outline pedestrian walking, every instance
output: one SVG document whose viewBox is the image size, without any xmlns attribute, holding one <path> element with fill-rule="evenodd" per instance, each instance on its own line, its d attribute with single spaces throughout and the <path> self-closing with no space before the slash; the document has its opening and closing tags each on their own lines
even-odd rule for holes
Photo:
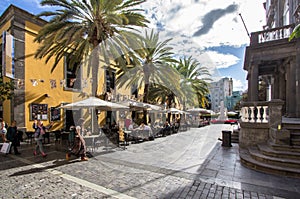
<svg viewBox="0 0 300 199">
<path fill-rule="evenodd" d="M 3 118 L 0 118 L 0 134 L 3 142 L 6 142 L 6 137 L 7 129 L 7 125 L 5 121 L 4 122 Z"/>
<path fill-rule="evenodd" d="M 6 139 L 10 142 L 12 143 L 10 148 L 9 153 L 11 153 L 11 149 L 13 146 L 14 152 L 15 155 L 20 155 L 21 153 L 20 154 L 17 147 L 20 146 L 20 142 L 18 133 L 16 124 L 18 123 L 14 120 L 13 120 L 11 124 L 12 125 L 8 127 L 6 135 Z"/>
<path fill-rule="evenodd" d="M 46 132 L 46 130 L 51 128 L 53 123 L 52 123 L 48 126 L 43 126 L 43 125 L 42 121 L 38 120 L 35 120 L 33 126 L 34 130 L 35 128 L 34 138 L 36 142 L 36 147 L 33 153 L 35 157 L 37 155 L 38 151 L 39 150 L 42 156 L 45 157 L 48 155 L 44 152 L 43 146 L 43 142 L 44 135 Z"/>
<path fill-rule="evenodd" d="M 86 155 L 86 147 L 85 142 L 81 134 L 81 128 L 80 126 L 76 126 L 75 136 L 73 145 L 69 152 L 66 155 L 66 159 L 69 160 L 72 154 L 78 157 L 80 156 L 82 161 L 87 161 L 88 159 Z"/>
</svg>

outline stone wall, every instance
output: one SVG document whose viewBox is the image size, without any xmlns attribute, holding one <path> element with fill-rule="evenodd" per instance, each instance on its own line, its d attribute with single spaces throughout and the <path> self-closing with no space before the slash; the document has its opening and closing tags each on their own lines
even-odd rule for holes
<svg viewBox="0 0 300 199">
<path fill-rule="evenodd" d="M 269 137 L 269 124 L 265 124 L 249 123 L 242 122 L 241 124 L 241 128 L 239 134 L 239 146 L 242 147 L 246 147 L 253 146 L 260 143 L 265 143 L 268 141 Z"/>
</svg>

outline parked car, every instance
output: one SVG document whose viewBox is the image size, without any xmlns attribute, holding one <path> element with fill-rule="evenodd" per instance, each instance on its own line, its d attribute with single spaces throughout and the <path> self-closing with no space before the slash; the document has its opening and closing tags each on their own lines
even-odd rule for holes
<svg viewBox="0 0 300 199">
<path fill-rule="evenodd" d="M 238 119 L 227 119 L 227 121 L 226 119 L 224 123 L 227 124 L 238 124 Z"/>
<path fill-rule="evenodd" d="M 233 124 L 231 125 L 235 124 L 238 124 L 238 119 L 232 119 L 222 120 L 214 119 L 209 123 L 216 124 Z"/>
</svg>

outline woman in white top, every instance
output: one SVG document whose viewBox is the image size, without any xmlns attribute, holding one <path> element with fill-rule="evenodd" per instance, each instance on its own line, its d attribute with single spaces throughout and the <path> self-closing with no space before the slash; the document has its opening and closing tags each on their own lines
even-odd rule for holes
<svg viewBox="0 0 300 199">
<path fill-rule="evenodd" d="M 0 118 L 0 132 L 3 142 L 6 142 L 6 136 L 7 130 L 7 126 L 4 120 L 2 119 L 4 118 Z"/>
</svg>

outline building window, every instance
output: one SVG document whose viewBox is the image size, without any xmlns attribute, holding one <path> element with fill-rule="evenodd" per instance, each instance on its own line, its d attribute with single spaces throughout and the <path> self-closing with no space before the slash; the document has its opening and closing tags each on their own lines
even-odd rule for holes
<svg viewBox="0 0 300 199">
<path fill-rule="evenodd" d="M 65 61 L 65 80 L 65 88 L 66 90 L 81 91 L 81 74 L 80 63 L 76 62 L 76 63 L 71 64 L 70 60 L 66 58 Z"/>
<path fill-rule="evenodd" d="M 286 0 L 284 5 L 283 18 L 283 25 L 289 25 L 290 24 L 289 13 L 289 9 L 288 0 Z"/>
<path fill-rule="evenodd" d="M 110 101 L 116 100 L 115 99 L 116 95 L 115 90 L 115 71 L 112 69 L 106 69 L 105 77 L 106 93 L 105 100 Z"/>
</svg>

